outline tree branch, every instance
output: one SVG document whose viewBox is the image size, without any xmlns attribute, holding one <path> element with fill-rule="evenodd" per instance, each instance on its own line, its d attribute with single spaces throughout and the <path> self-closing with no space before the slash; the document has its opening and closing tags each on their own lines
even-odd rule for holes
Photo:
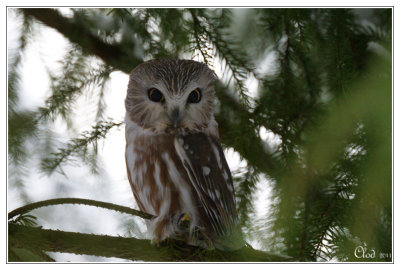
<svg viewBox="0 0 400 270">
<path fill-rule="evenodd" d="M 149 240 L 99 235 L 92 235 L 79 233 L 50 230 L 20 225 L 10 220 L 9 225 L 9 250 L 21 249 L 33 252 L 39 254 L 43 257 L 43 251 L 60 252 L 119 258 L 133 260 L 156 261 L 286 261 L 290 259 L 287 257 L 263 252 L 254 249 L 249 246 L 244 247 L 238 251 L 228 252 L 217 250 L 206 250 L 202 248 L 188 245 L 183 242 L 175 240 L 170 241 L 157 248 L 152 245 Z M 9 219 L 41 207 L 63 204 L 82 204 L 100 207 L 138 216 L 147 219 L 153 218 L 155 216 L 126 207 L 104 202 L 92 200 L 76 198 L 62 198 L 58 199 L 52 199 L 29 204 L 11 211 L 8 215 Z M 11 260 L 19 257 L 10 257 Z"/>
<path fill-rule="evenodd" d="M 141 217 L 145 219 L 150 219 L 154 217 L 153 215 L 146 213 L 127 207 L 105 202 L 93 200 L 77 198 L 59 198 L 57 199 L 53 199 L 41 201 L 29 204 L 16 209 L 8 213 L 8 219 L 11 219 L 17 215 L 21 215 L 28 212 L 38 208 L 55 205 L 66 204 L 81 204 L 98 207 L 104 208 Z"/>
<path fill-rule="evenodd" d="M 260 138 L 253 127 L 255 125 L 250 121 L 254 120 L 254 115 L 246 110 L 233 96 L 228 93 L 229 90 L 220 84 L 217 84 L 216 89 L 216 94 L 219 100 L 223 100 L 226 105 L 226 107 L 230 109 L 230 113 L 234 113 L 236 117 L 233 117 L 228 113 L 221 111 L 216 114 L 216 119 L 219 125 L 219 129 L 223 143 L 233 148 L 243 157 L 257 169 L 275 179 L 278 178 L 283 166 L 279 160 L 266 150 L 267 143 L 260 139 Z M 232 139 L 233 136 L 223 136 L 235 129 L 239 130 L 244 128 L 242 127 L 250 127 L 246 129 L 246 140 L 242 141 L 240 140 Z"/>
<path fill-rule="evenodd" d="M 163 244 L 159 247 L 153 246 L 149 240 L 101 235 L 86 234 L 51 230 L 8 223 L 9 239 L 8 243 L 9 247 L 20 248 L 31 250 L 37 250 L 90 255 L 108 257 L 113 257 L 131 260 L 152 261 L 164 262 L 173 261 L 228 261 L 237 262 L 241 261 L 252 262 L 250 261 L 265 262 L 290 261 L 291 258 L 284 256 L 272 254 L 256 250 L 250 247 L 245 247 L 239 250 L 232 252 L 228 252 L 216 250 L 206 250 L 202 248 L 187 245 L 181 242 L 175 242 Z"/>
<path fill-rule="evenodd" d="M 115 45 L 106 43 L 98 37 L 91 33 L 90 29 L 86 28 L 83 23 L 79 23 L 73 18 L 68 18 L 61 15 L 57 10 L 46 8 L 23 8 L 21 10 L 25 16 L 33 17 L 34 18 L 47 26 L 56 30 L 72 42 L 79 45 L 85 53 L 96 55 L 108 64 L 117 68 L 129 74 L 132 69 L 143 61 L 133 54 L 134 44 L 130 44 L 131 51 L 126 50 L 121 44 Z"/>
</svg>

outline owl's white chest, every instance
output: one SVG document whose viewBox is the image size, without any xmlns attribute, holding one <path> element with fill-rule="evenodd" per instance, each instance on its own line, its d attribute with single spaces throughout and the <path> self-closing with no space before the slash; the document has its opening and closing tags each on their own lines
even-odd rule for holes
<svg viewBox="0 0 400 270">
<path fill-rule="evenodd" d="M 126 122 L 126 161 L 130 183 L 137 202 L 141 210 L 158 217 L 157 220 L 167 219 L 173 215 L 180 215 L 184 213 L 189 213 L 191 217 L 191 225 L 196 226 L 198 218 L 198 212 L 195 206 L 199 203 L 193 200 L 193 189 L 178 156 L 176 152 L 172 135 L 161 135 L 152 133 L 144 130 L 128 119 Z"/>
</svg>

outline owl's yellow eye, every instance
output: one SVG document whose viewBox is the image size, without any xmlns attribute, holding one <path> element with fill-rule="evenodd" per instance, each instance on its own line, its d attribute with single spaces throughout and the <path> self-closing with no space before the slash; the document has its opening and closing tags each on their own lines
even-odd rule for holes
<svg viewBox="0 0 400 270">
<path fill-rule="evenodd" d="M 163 95 L 159 90 L 155 88 L 152 88 L 148 90 L 148 96 L 151 101 L 156 102 L 163 102 L 165 99 Z"/>
<path fill-rule="evenodd" d="M 198 88 L 194 89 L 189 95 L 188 100 L 189 103 L 196 103 L 200 102 L 201 98 L 201 90 Z"/>
</svg>

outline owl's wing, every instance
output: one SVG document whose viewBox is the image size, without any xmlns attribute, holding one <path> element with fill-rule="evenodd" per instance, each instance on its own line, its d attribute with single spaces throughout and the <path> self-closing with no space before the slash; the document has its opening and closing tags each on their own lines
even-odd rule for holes
<svg viewBox="0 0 400 270">
<path fill-rule="evenodd" d="M 237 214 L 235 204 L 235 198 L 232 177 L 221 146 L 217 139 L 202 133 L 196 133 L 194 134 L 182 135 L 175 138 L 175 148 L 184 166 L 190 181 L 197 193 L 207 216 L 208 225 L 214 232 L 216 236 L 222 239 L 228 238 L 238 233 L 237 222 Z"/>
</svg>

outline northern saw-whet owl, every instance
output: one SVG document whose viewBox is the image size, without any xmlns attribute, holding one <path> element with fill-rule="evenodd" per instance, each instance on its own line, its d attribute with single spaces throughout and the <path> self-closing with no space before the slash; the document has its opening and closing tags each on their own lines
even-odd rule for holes
<svg viewBox="0 0 400 270">
<path fill-rule="evenodd" d="M 126 109 L 126 160 L 128 177 L 135 198 L 140 209 L 157 217 L 147 222 L 148 232 L 153 242 L 158 243 L 167 239 L 181 239 L 192 245 L 225 250 L 239 249 L 243 245 L 235 203 L 235 194 L 231 174 L 219 141 L 218 126 L 213 115 L 214 91 L 214 74 L 206 64 L 190 60 L 161 59 L 144 62 L 135 68 L 130 75 L 125 105 Z"/>
</svg>

